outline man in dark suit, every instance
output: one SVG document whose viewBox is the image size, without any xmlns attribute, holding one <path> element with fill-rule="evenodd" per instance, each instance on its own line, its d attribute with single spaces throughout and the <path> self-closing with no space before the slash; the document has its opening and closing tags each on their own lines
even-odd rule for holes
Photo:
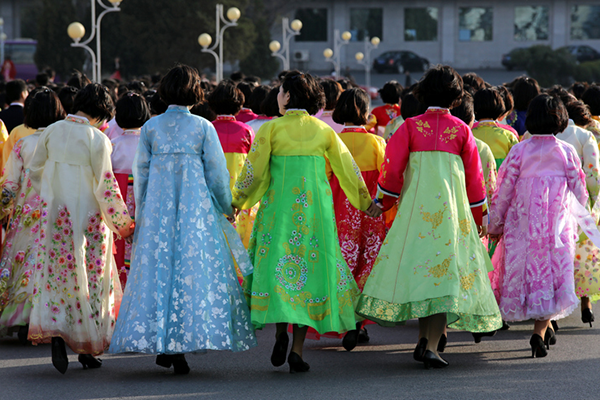
<svg viewBox="0 0 600 400">
<path fill-rule="evenodd" d="M 11 132 L 14 127 L 23 124 L 24 118 L 23 112 L 25 99 L 28 97 L 28 91 L 26 82 L 20 79 L 17 79 L 6 83 L 6 101 L 9 105 L 9 107 L 1 112 L 0 113 L 0 118 L 4 123 L 9 133 Z"/>
</svg>

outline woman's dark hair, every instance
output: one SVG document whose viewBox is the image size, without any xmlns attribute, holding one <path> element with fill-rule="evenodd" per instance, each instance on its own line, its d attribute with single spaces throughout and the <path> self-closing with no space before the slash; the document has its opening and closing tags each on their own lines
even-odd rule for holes
<svg viewBox="0 0 600 400">
<path fill-rule="evenodd" d="M 127 84 L 127 88 L 128 90 L 139 94 L 144 94 L 147 89 L 146 83 L 144 81 L 138 80 L 134 80 Z"/>
<path fill-rule="evenodd" d="M 503 102 L 503 113 L 501 114 L 506 114 L 512 112 L 514 108 L 514 100 L 512 95 L 509 90 L 505 86 L 501 85 L 493 87 L 497 90 L 501 97 Z"/>
<path fill-rule="evenodd" d="M 369 97 L 365 90 L 361 88 L 352 88 L 343 92 L 340 96 L 332 115 L 333 121 L 339 124 L 351 123 L 354 125 L 364 125 L 368 122 L 369 106 Z"/>
<path fill-rule="evenodd" d="M 81 89 L 85 87 L 91 83 L 91 81 L 86 75 L 81 72 L 77 70 L 74 70 L 66 84 L 68 86 L 72 86 L 78 88 L 76 89 Z"/>
<path fill-rule="evenodd" d="M 307 73 L 302 73 L 296 69 L 287 73 L 284 77 L 281 84 L 284 93 L 289 93 L 289 100 L 285 108 L 288 109 L 306 109 L 309 114 L 314 115 L 325 106 L 325 97 L 322 89 L 313 76 Z"/>
<path fill-rule="evenodd" d="M 526 76 L 522 76 L 515 79 L 513 89 L 514 106 L 516 111 L 526 111 L 528 107 L 531 100 L 541 93 L 538 83 L 535 79 Z"/>
<path fill-rule="evenodd" d="M 427 107 L 436 106 L 446 108 L 451 108 L 460 103 L 463 93 L 463 82 L 461 77 L 452 67 L 445 65 L 436 65 L 428 70 L 420 81 L 418 85 L 413 92 L 416 98 Z"/>
<path fill-rule="evenodd" d="M 208 101 L 206 100 L 201 103 L 197 104 L 191 108 L 190 112 L 195 115 L 202 117 L 212 122 L 216 119 L 216 115 L 210 107 Z"/>
<path fill-rule="evenodd" d="M 378 91 L 383 102 L 387 104 L 395 104 L 399 103 L 403 89 L 402 85 L 398 82 L 394 80 L 388 82 L 380 89 Z"/>
<path fill-rule="evenodd" d="M 586 82 L 576 82 L 572 84 L 570 88 L 570 91 L 579 101 L 585 91 L 589 86 L 590 85 Z"/>
<path fill-rule="evenodd" d="M 48 126 L 56 122 L 65 118 L 66 114 L 58 97 L 54 91 L 42 86 L 36 92 L 29 96 L 33 98 L 29 100 L 27 115 L 26 113 L 24 123 L 29 128 L 37 129 Z"/>
<path fill-rule="evenodd" d="M 210 94 L 208 97 L 208 104 L 217 115 L 235 115 L 239 113 L 245 101 L 243 92 L 237 87 L 235 82 L 231 80 L 222 80 Z"/>
<path fill-rule="evenodd" d="M 90 83 L 78 92 L 74 100 L 73 109 L 73 113 L 76 113 L 80 111 L 88 115 L 94 119 L 105 120 L 110 120 L 114 113 L 114 104 L 107 88 L 100 84 L 96 83 Z"/>
<path fill-rule="evenodd" d="M 576 125 L 582 127 L 586 127 L 594 121 L 588 109 L 583 102 L 578 100 L 576 101 L 572 101 L 566 104 L 565 105 L 569 118 L 573 120 Z"/>
<path fill-rule="evenodd" d="M 427 111 L 427 106 L 419 102 L 414 94 L 408 93 L 403 99 L 401 106 L 401 115 L 404 120 L 423 114 Z"/>
<path fill-rule="evenodd" d="M 253 113 L 258 114 L 256 115 L 262 114 L 261 109 L 261 105 L 264 100 L 269 92 L 271 87 L 264 85 L 255 88 L 252 93 L 248 102 L 249 106 Z"/>
<path fill-rule="evenodd" d="M 60 101 L 64 109 L 67 114 L 73 114 L 73 106 L 75 98 L 79 90 L 75 87 L 71 86 L 65 86 L 59 90 L 58 95 Z"/>
<path fill-rule="evenodd" d="M 127 129 L 138 128 L 145 124 L 150 119 L 150 111 L 146 101 L 141 95 L 135 92 L 128 92 L 117 101 L 116 106 L 116 121 L 119 127 L 123 129 Z"/>
<path fill-rule="evenodd" d="M 346 78 L 340 78 L 342 79 L 338 79 L 337 81 L 341 86 L 343 90 L 346 90 L 355 86 L 350 79 Z"/>
<path fill-rule="evenodd" d="M 545 92 L 554 97 L 559 97 L 563 103 L 565 105 L 570 102 L 575 100 L 575 97 L 561 86 L 559 85 L 555 85 L 553 86 Z"/>
<path fill-rule="evenodd" d="M 463 75 L 462 78 L 464 85 L 468 85 L 475 89 L 475 91 L 478 91 L 482 89 L 486 88 L 486 82 L 480 76 L 473 72 L 470 72 Z"/>
<path fill-rule="evenodd" d="M 591 114 L 595 116 L 600 115 L 600 86 L 595 85 L 591 85 L 582 95 L 581 100 L 587 105 L 589 109 Z"/>
<path fill-rule="evenodd" d="M 267 95 L 261 104 L 260 108 L 261 114 L 262 114 L 268 117 L 278 117 L 282 115 L 279 112 L 279 108 L 277 99 L 279 91 L 279 86 L 275 86 L 277 87 L 272 88 Z"/>
<path fill-rule="evenodd" d="M 478 120 L 488 119 L 497 120 L 504 112 L 504 103 L 500 94 L 496 89 L 486 89 L 488 88 L 477 91 L 473 98 L 475 117 Z"/>
<path fill-rule="evenodd" d="M 452 115 L 460 119 L 468 125 L 472 123 L 475 119 L 474 106 L 474 100 L 470 93 L 464 93 L 462 100 L 460 105 L 454 107 L 450 110 Z"/>
<path fill-rule="evenodd" d="M 150 110 L 151 115 L 159 115 L 164 113 L 168 109 L 168 105 L 163 102 L 158 91 L 152 95 L 148 98 L 148 102 Z"/>
<path fill-rule="evenodd" d="M 30 91 L 27 97 L 24 102 L 23 112 L 25 117 L 26 117 L 30 105 L 33 100 L 35 94 L 47 88 L 45 87 L 37 87 Z"/>
<path fill-rule="evenodd" d="M 341 84 L 336 81 L 329 79 L 324 79 L 320 81 L 320 85 L 323 90 L 325 97 L 325 103 L 324 110 L 331 110 L 335 109 L 338 100 L 341 94 L 344 90 L 341 85 Z"/>
<path fill-rule="evenodd" d="M 537 95 L 531 102 L 527 111 L 526 123 L 526 127 L 530 134 L 534 135 L 547 134 L 556 134 L 562 132 L 568 125 L 568 114 L 560 98 L 551 96 L 546 94 Z"/>
<path fill-rule="evenodd" d="M 178 65 L 170 70 L 161 80 L 158 91 L 161 98 L 165 104 L 169 105 L 192 106 L 199 103 L 204 99 L 204 95 L 200 85 L 200 77 L 197 71 L 193 68 L 186 65 Z"/>
<path fill-rule="evenodd" d="M 244 96 L 244 101 L 243 106 L 247 108 L 251 108 L 250 105 L 250 99 L 252 94 L 256 87 L 255 85 L 245 81 L 242 81 L 237 83 L 237 88 L 241 91 Z"/>
</svg>

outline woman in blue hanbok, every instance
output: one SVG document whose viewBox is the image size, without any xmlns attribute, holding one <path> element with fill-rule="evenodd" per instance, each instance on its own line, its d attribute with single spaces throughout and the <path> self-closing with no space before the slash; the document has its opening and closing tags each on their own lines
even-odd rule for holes
<svg viewBox="0 0 600 400">
<path fill-rule="evenodd" d="M 173 364 L 176 375 L 190 372 L 183 353 L 211 350 L 243 351 L 257 345 L 249 310 L 236 276 L 236 263 L 245 276 L 253 270 L 241 240 L 223 214 L 232 215 L 229 176 L 223 151 L 214 127 L 206 120 L 191 114 L 187 107 L 200 102 L 203 97 L 198 73 L 188 66 L 177 66 L 163 78 L 159 90 L 162 100 L 171 105 L 166 113 L 153 118 L 143 126 L 133 168 L 136 209 L 136 224 L 130 273 L 109 353 L 132 352 L 157 354 L 156 364 L 169 368 Z"/>
</svg>

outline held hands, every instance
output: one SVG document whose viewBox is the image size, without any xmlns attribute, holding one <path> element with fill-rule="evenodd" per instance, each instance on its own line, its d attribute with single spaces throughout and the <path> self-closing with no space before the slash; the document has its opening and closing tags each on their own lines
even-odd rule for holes
<svg viewBox="0 0 600 400">
<path fill-rule="evenodd" d="M 482 238 L 488 235 L 488 232 L 487 225 L 481 225 L 483 226 L 478 226 L 478 229 L 479 237 Z M 491 238 L 491 235 L 490 236 Z"/>
<path fill-rule="evenodd" d="M 383 211 L 375 201 L 373 201 L 367 210 L 363 211 L 369 216 L 375 218 L 379 217 L 383 212 Z"/>
<path fill-rule="evenodd" d="M 132 222 L 131 224 L 120 229 L 119 230 L 119 235 L 123 238 L 130 244 L 132 240 L 132 236 L 135 230 L 135 222 Z"/>
<path fill-rule="evenodd" d="M 231 215 L 227 215 L 227 219 L 230 223 L 234 224 L 241 210 L 233 207 L 232 206 L 233 212 Z"/>
</svg>

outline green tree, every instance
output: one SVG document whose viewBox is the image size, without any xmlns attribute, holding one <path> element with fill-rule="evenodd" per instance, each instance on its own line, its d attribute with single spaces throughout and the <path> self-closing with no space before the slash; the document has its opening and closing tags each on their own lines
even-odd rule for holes
<svg viewBox="0 0 600 400">
<path fill-rule="evenodd" d="M 264 14 L 264 9 L 262 0 L 256 0 L 253 7 L 247 7 L 248 17 L 255 22 L 256 37 L 252 44 L 254 50 L 247 55 L 240 63 L 240 69 L 247 75 L 256 75 L 264 79 L 272 78 L 279 69 L 280 62 L 272 56 L 268 46 L 271 40 L 271 35 L 267 18 Z"/>
<path fill-rule="evenodd" d="M 64 79 L 74 69 L 81 69 L 84 61 L 84 50 L 80 49 L 75 49 L 70 46 L 72 41 L 67 34 L 67 28 L 70 23 L 77 20 L 76 12 L 72 0 L 41 0 L 42 11 L 38 20 L 37 37 L 38 44 L 34 58 L 36 65 L 40 68 L 47 66 L 54 68 L 59 76 Z"/>
<path fill-rule="evenodd" d="M 576 60 L 565 47 L 554 50 L 549 46 L 545 45 L 536 45 L 526 49 L 521 49 L 514 54 L 514 62 L 518 65 L 523 65 L 528 75 L 537 80 L 541 87 L 549 87 L 555 84 L 567 86 L 571 83 L 573 75 L 576 69 Z"/>
</svg>

